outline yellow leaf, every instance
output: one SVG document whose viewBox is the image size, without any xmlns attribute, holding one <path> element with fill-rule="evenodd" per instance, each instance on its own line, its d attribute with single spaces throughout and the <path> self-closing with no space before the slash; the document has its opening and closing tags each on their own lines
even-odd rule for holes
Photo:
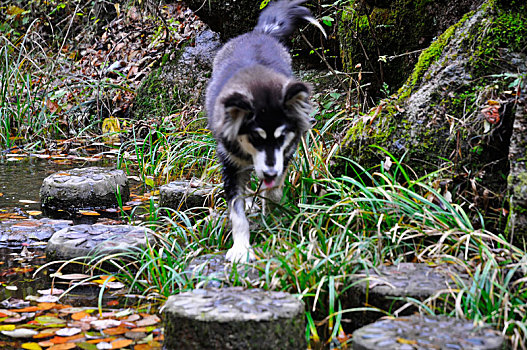
<svg viewBox="0 0 527 350">
<path fill-rule="evenodd" d="M 396 341 L 402 344 L 408 344 L 412 345 L 413 344 L 417 344 L 417 341 L 415 340 L 411 340 L 398 337 L 397 337 Z"/>
<path fill-rule="evenodd" d="M 20 346 L 24 349 L 35 350 L 42 350 L 42 347 L 36 343 L 34 342 L 28 342 L 30 343 L 25 343 Z"/>
<path fill-rule="evenodd" d="M 26 11 L 25 10 L 14 5 L 7 6 L 6 13 L 11 16 L 16 16 L 21 14 Z"/>
<path fill-rule="evenodd" d="M 16 327 L 15 325 L 9 324 L 7 325 L 0 325 L 0 331 L 11 331 L 15 329 Z"/>
</svg>

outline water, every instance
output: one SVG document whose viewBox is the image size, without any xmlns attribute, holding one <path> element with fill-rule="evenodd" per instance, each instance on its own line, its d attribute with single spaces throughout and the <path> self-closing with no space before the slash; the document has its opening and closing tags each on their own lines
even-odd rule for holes
<svg viewBox="0 0 527 350">
<path fill-rule="evenodd" d="M 33 210 L 40 210 L 40 202 L 39 191 L 43 180 L 48 176 L 56 172 L 79 167 L 102 165 L 99 163 L 75 162 L 64 160 L 57 161 L 34 158 L 26 158 L 17 161 L 13 161 L 0 157 L 0 198 L 0 213 L 5 212 L 15 212 Z"/>
</svg>

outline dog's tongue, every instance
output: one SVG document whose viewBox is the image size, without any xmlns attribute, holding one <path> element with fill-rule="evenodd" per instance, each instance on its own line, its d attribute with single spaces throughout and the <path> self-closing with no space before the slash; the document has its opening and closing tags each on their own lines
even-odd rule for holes
<svg viewBox="0 0 527 350">
<path fill-rule="evenodd" d="M 273 186 L 275 181 L 274 179 L 264 179 L 264 183 L 265 187 L 269 188 Z"/>
</svg>

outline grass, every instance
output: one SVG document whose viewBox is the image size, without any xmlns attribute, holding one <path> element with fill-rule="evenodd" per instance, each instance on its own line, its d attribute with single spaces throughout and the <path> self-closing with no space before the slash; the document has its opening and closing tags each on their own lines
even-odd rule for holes
<svg viewBox="0 0 527 350">
<path fill-rule="evenodd" d="M 349 159 L 355 170 L 355 176 L 334 177 L 330 169 L 333 152 L 331 136 L 320 131 L 332 129 L 332 125 L 325 124 L 307 135 L 292 165 L 286 186 L 284 199 L 270 215 L 250 214 L 250 221 L 257 224 L 252 237 L 259 259 L 253 266 L 259 271 L 260 278 L 256 281 L 246 278 L 234 268 L 228 284 L 284 291 L 296 294 L 306 302 L 307 335 L 313 346 L 343 342 L 344 319 L 363 307 L 343 310 L 347 289 L 358 271 L 384 264 L 403 262 L 447 263 L 459 265 L 471 275 L 473 282 L 468 285 L 460 285 L 458 290 L 443 291 L 425 301 L 409 300 L 424 312 L 462 317 L 490 324 L 506 333 L 518 349 L 524 346 L 527 293 L 524 274 L 527 262 L 525 251 L 511 245 L 502 237 L 474 227 L 462 205 L 449 202 L 434 186 L 441 171 L 422 178 L 413 179 L 413 172 L 404 165 L 404 159 L 398 160 L 387 152 L 387 160 L 374 169 L 364 169 Z M 207 281 L 207 276 L 188 273 L 188 265 L 193 258 L 208 253 L 217 254 L 229 248 L 230 242 L 224 203 L 220 202 L 213 210 L 214 216 L 194 222 L 190 212 L 181 212 L 158 209 L 155 222 L 150 223 L 157 233 L 158 240 L 142 250 L 129 253 L 128 258 L 136 261 L 135 268 L 124 265 L 119 277 L 135 292 L 162 298 L 178 292 L 200 287 Z M 178 150 L 169 164 L 185 166 L 188 159 L 195 159 L 188 166 L 204 180 L 218 181 L 220 169 L 211 158 L 204 162 L 197 161 L 182 132 L 171 136 L 171 150 Z M 208 134 L 190 133 L 191 140 L 202 140 L 197 150 L 212 158 L 214 144 Z M 338 117 L 326 123 L 339 123 Z"/>
</svg>

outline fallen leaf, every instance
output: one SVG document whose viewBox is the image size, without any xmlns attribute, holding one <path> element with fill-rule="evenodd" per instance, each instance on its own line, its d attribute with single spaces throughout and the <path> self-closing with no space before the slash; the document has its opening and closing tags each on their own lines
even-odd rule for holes
<svg viewBox="0 0 527 350">
<path fill-rule="evenodd" d="M 96 330 L 100 330 L 108 328 L 115 327 L 119 326 L 121 323 L 122 322 L 117 320 L 111 319 L 107 319 L 105 320 L 98 320 L 90 322 L 90 323 L 94 329 L 95 328 Z"/>
<path fill-rule="evenodd" d="M 84 311 L 83 311 L 72 314 L 71 317 L 72 319 L 78 321 L 86 317 L 89 317 L 90 315 Z"/>
<path fill-rule="evenodd" d="M 82 331 L 80 328 L 65 328 L 58 330 L 56 333 L 57 336 L 68 337 L 74 336 Z"/>
<path fill-rule="evenodd" d="M 146 317 L 141 320 L 137 321 L 136 324 L 139 327 L 144 327 L 154 325 L 160 322 L 161 321 L 159 317 L 155 315 L 151 315 L 151 316 Z"/>
<path fill-rule="evenodd" d="M 417 344 L 417 341 L 415 340 L 411 340 L 398 337 L 396 338 L 397 342 L 398 342 L 402 344 L 408 344 L 412 345 L 413 344 Z"/>
<path fill-rule="evenodd" d="M 40 303 L 53 303 L 57 302 L 60 298 L 59 296 L 51 295 L 44 295 L 34 300 Z"/>
<path fill-rule="evenodd" d="M 10 311 L 22 313 L 25 312 L 33 312 L 41 310 L 36 306 L 29 306 L 24 308 L 18 309 L 14 309 Z"/>
<path fill-rule="evenodd" d="M 69 274 L 54 274 L 49 277 L 55 277 L 60 279 L 69 280 L 79 280 L 88 278 L 92 277 L 90 275 L 79 273 L 73 273 Z"/>
<path fill-rule="evenodd" d="M 40 290 L 36 291 L 40 294 L 45 295 L 60 295 L 64 293 L 64 290 L 56 288 L 51 288 L 53 289 Z"/>
<path fill-rule="evenodd" d="M 28 342 L 30 343 L 25 343 L 21 345 L 22 349 L 35 350 L 42 350 L 42 348 L 38 343 L 32 342 Z"/>
<path fill-rule="evenodd" d="M 129 345 L 133 343 L 133 340 L 127 339 L 120 339 L 113 341 L 111 344 L 111 349 L 120 349 Z"/>
<path fill-rule="evenodd" d="M 62 344 L 71 342 L 71 341 L 79 339 L 84 338 L 84 335 L 83 334 L 79 334 L 75 335 L 66 337 L 56 336 L 48 340 L 54 344 Z"/>
<path fill-rule="evenodd" d="M 108 342 L 108 343 L 116 339 L 114 338 L 116 337 L 108 337 L 110 338 L 106 338 L 92 339 L 87 341 L 87 343 L 96 344 L 103 342 Z"/>
<path fill-rule="evenodd" d="M 17 326 L 10 324 L 6 324 L 8 325 L 0 325 L 0 331 L 11 331 L 15 329 L 16 327 Z"/>
<path fill-rule="evenodd" d="M 103 333 L 107 335 L 120 335 L 125 333 L 129 330 L 127 328 L 120 326 L 117 327 L 109 328 L 102 330 L 102 334 Z"/>
<path fill-rule="evenodd" d="M 37 334 L 32 337 L 35 339 L 48 338 L 55 335 L 55 332 L 61 328 L 49 328 L 41 331 Z M 49 346 L 51 346 L 50 344 Z"/>
<path fill-rule="evenodd" d="M 57 344 L 50 347 L 46 350 L 67 350 L 72 349 L 76 347 L 76 344 L 74 343 L 64 343 L 62 344 Z"/>
<path fill-rule="evenodd" d="M 79 210 L 78 213 L 79 213 L 86 216 L 98 216 L 101 214 L 97 212 L 96 211 L 84 210 Z"/>
<path fill-rule="evenodd" d="M 7 336 L 14 338 L 30 338 L 39 333 L 36 331 L 31 329 L 23 328 L 19 328 L 11 331 L 1 331 L 1 333 Z"/>
</svg>

